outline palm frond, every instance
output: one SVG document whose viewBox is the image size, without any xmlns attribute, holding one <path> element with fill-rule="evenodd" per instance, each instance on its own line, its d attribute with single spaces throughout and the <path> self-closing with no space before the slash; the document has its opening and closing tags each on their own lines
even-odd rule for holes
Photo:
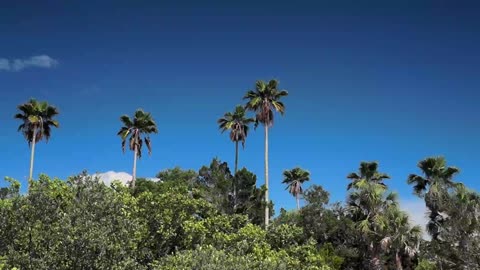
<svg viewBox="0 0 480 270">
<path fill-rule="evenodd" d="M 39 102 L 34 99 L 30 99 L 28 103 L 21 104 L 17 106 L 17 109 L 23 113 L 14 114 L 14 118 L 22 121 L 22 124 L 18 127 L 18 131 L 23 133 L 26 139 L 29 144 L 33 141 L 33 134 L 36 133 L 36 138 L 34 139 L 38 142 L 44 138 L 48 141 L 51 135 L 51 127 L 59 127 L 59 122 L 53 119 L 54 116 L 58 115 L 58 110 L 55 106 L 50 106 L 46 101 Z"/>
<path fill-rule="evenodd" d="M 148 136 L 143 140 L 145 140 L 145 144 L 146 144 L 148 150 L 148 154 L 151 155 L 152 150 L 151 145 L 151 141 L 149 136 Z"/>
<path fill-rule="evenodd" d="M 127 115 L 122 115 L 120 118 L 121 122 L 123 123 L 126 128 L 130 128 L 133 127 L 133 123 L 129 116 Z"/>
<path fill-rule="evenodd" d="M 347 175 L 348 180 L 349 179 L 353 179 L 354 180 L 362 178 L 357 174 L 358 173 L 353 172 Z"/>
</svg>

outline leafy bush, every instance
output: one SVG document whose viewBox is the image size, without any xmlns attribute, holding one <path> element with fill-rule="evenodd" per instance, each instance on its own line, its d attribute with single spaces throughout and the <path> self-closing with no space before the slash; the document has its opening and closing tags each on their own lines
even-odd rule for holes
<svg viewBox="0 0 480 270">
<path fill-rule="evenodd" d="M 260 257 L 253 254 L 242 255 L 234 253 L 229 253 L 224 250 L 218 250 L 210 246 L 204 246 L 192 251 L 185 251 L 172 256 L 168 256 L 152 265 L 155 270 L 189 270 L 193 269 L 198 270 L 250 270 L 254 269 L 263 270 L 286 270 L 290 269 L 307 270 L 331 270 L 330 266 L 319 266 L 310 264 L 302 264 L 296 259 L 292 258 L 283 252 L 271 252 L 265 257 Z"/>
</svg>

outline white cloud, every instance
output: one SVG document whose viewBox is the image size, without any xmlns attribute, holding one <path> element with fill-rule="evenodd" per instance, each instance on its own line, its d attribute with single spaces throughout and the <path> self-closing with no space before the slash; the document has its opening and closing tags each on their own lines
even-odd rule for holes
<svg viewBox="0 0 480 270">
<path fill-rule="evenodd" d="M 6 71 L 10 70 L 10 64 L 8 60 L 9 59 L 0 58 L 0 70 L 8 70 Z"/>
<path fill-rule="evenodd" d="M 405 200 L 400 202 L 400 207 L 403 211 L 407 212 L 410 218 L 410 222 L 414 225 L 418 225 L 422 228 L 423 232 L 423 235 L 424 239 L 430 239 L 429 235 L 427 233 L 425 228 L 428 221 L 427 216 L 427 209 L 423 200 L 419 199 L 413 199 L 411 200 Z"/>
<path fill-rule="evenodd" d="M 128 173 L 124 172 L 106 171 L 108 172 L 102 173 L 98 173 L 91 176 L 96 177 L 98 177 L 100 181 L 109 186 L 113 181 L 118 180 L 123 184 L 127 186 L 132 179 L 132 175 Z M 158 181 L 161 179 L 155 178 L 146 178 L 147 180 L 154 181 Z"/>
<path fill-rule="evenodd" d="M 107 172 L 94 174 L 93 177 L 98 177 L 100 181 L 106 184 L 106 185 L 110 185 L 114 180 L 118 180 L 122 183 L 126 185 L 127 184 L 132 180 L 132 175 L 129 174 L 125 172 L 121 172 L 109 171 Z"/>
<path fill-rule="evenodd" d="M 37 56 L 33 56 L 29 58 L 25 59 L 15 59 L 11 60 L 3 58 L 0 58 L 0 70 L 9 71 L 20 71 L 24 69 L 33 67 L 40 68 L 52 68 L 58 65 L 58 61 L 54 59 L 47 55 L 39 55 Z"/>
</svg>

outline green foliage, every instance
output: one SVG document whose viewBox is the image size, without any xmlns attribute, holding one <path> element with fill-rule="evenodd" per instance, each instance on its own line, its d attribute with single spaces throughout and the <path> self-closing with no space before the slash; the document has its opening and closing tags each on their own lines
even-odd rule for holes
<svg viewBox="0 0 480 270">
<path fill-rule="evenodd" d="M 275 234 L 271 235 L 258 226 L 248 224 L 237 232 L 230 234 L 226 233 L 213 235 L 217 243 L 210 245 L 203 245 L 193 251 L 181 252 L 172 256 L 168 256 L 155 263 L 155 269 L 188 269 L 304 269 L 312 270 L 321 269 L 328 270 L 339 269 L 343 259 L 335 255 L 331 246 L 327 246 L 319 250 L 316 246 L 315 241 L 309 241 L 308 243 L 300 245 L 294 240 L 295 236 L 302 233 L 300 228 L 295 228 L 285 225 L 274 230 Z M 273 240 L 273 246 L 268 242 Z"/>
<path fill-rule="evenodd" d="M 436 206 L 441 205 L 443 219 L 436 240 L 421 241 L 421 228 L 410 224 L 408 216 L 398 208 L 397 198 L 382 181 L 388 176 L 376 171 L 378 163 L 362 163 L 359 173 L 349 174 L 351 181 L 347 204 L 329 202 L 329 193 L 320 186 L 313 185 L 303 193 L 306 205 L 298 211 L 281 210 L 267 230 L 262 228 L 265 187 L 256 188 L 256 176 L 244 168 L 232 177 L 227 163 L 214 159 L 210 165 L 202 167 L 199 172 L 175 168 L 159 172 L 160 181 L 139 180 L 135 187 L 126 187 L 116 180 L 109 187 L 84 173 L 64 181 L 41 175 L 37 181 L 29 181 L 29 192 L 21 195 L 19 181 L 6 177 L 9 186 L 0 189 L 0 269 L 241 269 L 369 270 L 374 269 L 479 269 L 480 237 L 480 195 L 446 176 L 447 170 L 441 169 L 443 180 L 435 175 L 435 181 L 451 182 L 436 199 Z M 425 178 L 432 183 L 434 169 L 426 169 Z M 424 162 L 440 168 L 437 163 Z M 233 182 L 237 188 L 234 195 Z"/>
<path fill-rule="evenodd" d="M 126 192 L 118 192 L 84 175 L 72 178 L 67 182 L 41 175 L 38 181 L 32 181 L 28 195 L 11 199 L 9 209 L 1 207 L 2 211 L 9 210 L 9 217 L 2 226 L 7 226 L 9 233 L 2 235 L 7 246 L 5 266 L 9 269 L 14 267 L 25 269 L 142 269 L 135 259 L 135 249 L 140 238 L 143 233 L 140 221 L 135 216 L 136 209 L 133 198 Z"/>
<path fill-rule="evenodd" d="M 0 188 L 0 199 L 6 199 L 17 196 L 19 195 L 20 187 L 20 182 L 14 179 L 9 177 L 5 177 L 5 181 L 6 181 L 10 184 L 8 187 L 4 187 Z"/>
<path fill-rule="evenodd" d="M 141 193 L 137 199 L 139 209 L 138 214 L 141 220 L 143 220 L 147 230 L 146 234 L 142 237 L 140 245 L 140 250 L 144 250 L 142 257 L 142 261 L 147 263 L 178 250 L 192 248 L 196 241 L 193 241 L 198 237 L 194 237 L 189 233 L 193 230 L 191 227 L 202 220 L 213 215 L 216 211 L 208 202 L 202 199 L 196 199 L 182 186 L 178 187 L 170 186 L 169 190 L 164 190 L 165 192 L 155 194 L 149 191 Z"/>
<path fill-rule="evenodd" d="M 437 270 L 437 268 L 434 263 L 427 260 L 421 260 L 416 267 L 415 270 Z"/>
<path fill-rule="evenodd" d="M 154 264 L 153 269 L 158 270 L 189 270 L 193 269 L 200 270 L 250 270 L 254 269 L 263 270 L 288 270 L 287 264 L 281 256 L 271 256 L 266 259 L 260 259 L 252 254 L 245 256 L 241 256 L 227 252 L 222 250 L 218 250 L 210 246 L 206 246 L 193 250 L 186 251 L 173 256 L 169 256 Z M 323 268 L 326 270 L 329 268 Z"/>
<path fill-rule="evenodd" d="M 183 170 L 179 167 L 178 166 L 172 169 L 167 169 L 160 172 L 155 176 L 160 179 L 160 181 L 164 182 L 168 182 L 172 181 L 178 183 L 187 184 L 185 185 L 190 185 L 195 182 L 196 178 L 197 180 L 198 174 L 193 170 Z"/>
</svg>

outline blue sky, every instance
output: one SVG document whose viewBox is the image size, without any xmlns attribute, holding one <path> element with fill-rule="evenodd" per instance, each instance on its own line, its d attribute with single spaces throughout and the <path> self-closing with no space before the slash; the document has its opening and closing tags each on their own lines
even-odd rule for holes
<svg viewBox="0 0 480 270">
<path fill-rule="evenodd" d="M 158 124 L 160 133 L 152 138 L 153 156 L 140 159 L 137 172 L 141 176 L 154 176 L 158 171 L 175 166 L 197 169 L 216 156 L 233 165 L 234 147 L 227 135 L 219 134 L 216 119 L 242 102 L 243 94 L 254 86 L 255 80 L 277 78 L 283 88 L 291 93 L 284 101 L 287 107 L 285 117 L 278 117 L 270 133 L 270 165 L 272 198 L 277 207 L 294 208 L 294 200 L 280 183 L 282 170 L 300 166 L 311 171 L 312 183 L 321 185 L 331 192 L 334 200 L 344 200 L 348 173 L 357 169 L 360 161 L 379 160 L 381 171 L 391 174 L 390 187 L 399 192 L 404 201 L 414 200 L 405 181 L 408 173 L 418 173 L 416 165 L 420 159 L 433 155 L 444 155 L 450 164 L 463 169 L 458 179 L 474 189 L 480 189 L 477 174 L 480 148 L 479 101 L 480 20 L 477 16 L 480 8 L 466 1 L 438 1 L 403 1 L 395 4 L 391 1 L 334 1 L 330 1 L 262 2 L 244 1 L 233 4 L 213 1 L 113 1 L 29 2 L 0 4 L 0 58 L 9 63 L 9 68 L 0 68 L 0 151 L 3 157 L 0 163 L 0 175 L 13 177 L 26 182 L 30 152 L 13 119 L 17 105 L 32 97 L 49 102 L 59 107 L 61 128 L 54 130 L 51 142 L 38 144 L 34 174 L 45 173 L 63 178 L 86 169 L 90 172 L 131 171 L 133 153 L 122 154 L 117 131 L 120 126 L 119 116 L 141 108 L 151 112 Z M 240 152 L 240 164 L 257 173 L 259 182 L 263 184 L 263 132 L 257 130 L 248 137 L 246 149 Z M 51 61 L 35 61 L 31 57 L 44 55 Z M 11 65 L 15 59 L 20 59 L 21 67 L 14 70 Z"/>
</svg>

